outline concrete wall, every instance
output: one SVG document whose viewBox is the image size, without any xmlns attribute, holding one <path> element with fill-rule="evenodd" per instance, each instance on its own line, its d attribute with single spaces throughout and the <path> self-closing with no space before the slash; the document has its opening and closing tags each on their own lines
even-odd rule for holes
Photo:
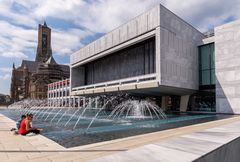
<svg viewBox="0 0 240 162">
<path fill-rule="evenodd" d="M 235 113 L 240 114 L 240 50 L 239 52 L 240 44 L 240 20 L 215 28 L 215 54 L 216 76 L 216 104 L 217 112 L 222 113 Z"/>
<path fill-rule="evenodd" d="M 239 162 L 240 156 L 239 152 L 240 148 L 240 138 L 238 138 L 220 147 L 215 150 L 210 152 L 207 154 L 203 156 L 198 159 L 194 160 L 194 162 Z"/>
<path fill-rule="evenodd" d="M 160 6 L 159 5 L 140 15 L 119 27 L 110 32 L 93 42 L 87 45 L 75 53 L 71 55 L 70 60 L 71 65 L 73 65 L 77 63 L 99 54 L 104 51 L 128 41 L 145 33 L 155 29 L 160 24 L 159 17 L 160 17 L 159 10 Z"/>
<path fill-rule="evenodd" d="M 203 34 L 198 31 L 193 27 L 187 23 L 170 11 L 161 5 L 160 12 L 160 62 L 161 76 L 160 81 L 162 85 L 192 89 L 198 90 L 198 74 L 199 76 L 198 67 L 198 46 L 201 42 L 203 38 Z"/>
<path fill-rule="evenodd" d="M 181 88 L 193 91 L 198 89 L 198 50 L 197 46 L 202 43 L 203 34 L 198 31 L 190 25 L 167 9 L 161 5 L 159 5 L 135 18 L 123 25 L 106 34 L 106 35 L 84 47 L 77 52 L 71 55 L 71 68 L 74 68 L 78 66 L 83 66 L 96 60 L 98 60 L 128 47 L 155 36 L 155 54 L 156 77 L 155 81 L 158 82 L 159 86 L 168 86 L 173 88 Z M 110 81 L 114 80 L 119 77 L 105 77 Z M 73 74 L 81 78 L 81 72 Z M 135 75 L 129 75 L 130 78 Z M 111 68 L 110 63 L 108 68 Z M 156 89 L 160 91 L 157 86 Z M 77 83 L 76 85 L 82 85 Z M 176 90 L 174 89 L 172 93 Z"/>
</svg>

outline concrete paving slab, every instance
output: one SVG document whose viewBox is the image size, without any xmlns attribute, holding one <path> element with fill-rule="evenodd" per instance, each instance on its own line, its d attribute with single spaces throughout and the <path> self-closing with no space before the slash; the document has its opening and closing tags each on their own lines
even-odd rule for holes
<svg viewBox="0 0 240 162">
<path fill-rule="evenodd" d="M 203 140 L 211 142 L 221 143 L 222 144 L 227 143 L 233 140 L 238 137 L 240 136 L 234 134 L 228 133 L 223 133 L 225 132 L 220 133 L 216 132 L 195 132 L 197 133 L 187 134 L 189 135 L 184 135 L 183 137 L 196 139 L 197 140 Z"/>
<path fill-rule="evenodd" d="M 200 155 L 206 154 L 207 153 L 213 150 L 217 147 L 221 146 L 221 143 L 211 142 L 212 141 L 198 140 L 194 139 L 185 137 L 179 137 L 168 140 L 159 142 L 154 144 L 160 146 L 164 147 L 178 150 L 195 154 Z"/>
<path fill-rule="evenodd" d="M 150 144 L 142 147 L 125 152 L 117 154 L 112 155 L 105 157 L 93 160 L 90 162 L 113 162 L 111 161 L 118 162 L 124 162 L 122 161 L 131 162 L 144 162 L 148 161 L 155 162 L 176 162 L 176 161 L 180 162 L 184 162 L 193 160 L 197 158 L 198 156 L 195 154 L 190 153 L 178 150 L 160 146 Z M 172 157 L 170 159 L 169 156 L 170 156 Z M 182 156 L 179 156 L 176 155 L 181 155 Z M 175 155 L 177 156 L 174 156 L 171 155 Z"/>
<path fill-rule="evenodd" d="M 226 144 L 238 138 L 240 138 L 240 134 L 237 132 L 232 133 L 230 132 L 223 132 L 225 131 L 219 132 L 213 131 L 210 129 L 220 129 L 222 126 L 222 131 L 223 130 L 229 129 L 233 131 L 234 127 L 239 127 L 240 127 L 240 122 L 234 122 L 236 123 L 216 127 L 218 128 L 212 128 L 205 130 L 203 130 L 178 137 L 173 138 L 163 141 L 157 142 L 124 152 L 111 155 L 93 160 L 90 162 L 105 161 L 103 162 L 114 161 L 126 161 L 130 162 L 137 161 L 139 162 L 144 161 L 183 161 L 187 162 L 195 160 L 200 158 L 207 154 L 220 148 Z"/>
</svg>

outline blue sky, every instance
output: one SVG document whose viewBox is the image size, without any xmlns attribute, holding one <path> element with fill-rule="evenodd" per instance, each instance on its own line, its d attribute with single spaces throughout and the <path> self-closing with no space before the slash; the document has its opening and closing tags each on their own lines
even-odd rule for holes
<svg viewBox="0 0 240 162">
<path fill-rule="evenodd" d="M 54 57 L 58 63 L 64 64 L 68 64 L 70 54 L 78 50 L 83 46 L 98 38 L 104 34 L 132 18 L 160 3 L 178 15 L 198 29 L 203 32 L 222 24 L 240 18 L 240 9 L 239 0 L 231 0 L 231 2 L 223 0 L 200 0 L 196 1 L 190 0 L 131 0 L 44 0 L 0 0 L 0 81 L 0 93 L 9 94 L 10 89 L 11 71 L 13 62 L 18 67 L 23 59 L 33 60 L 35 59 L 37 44 L 37 36 L 38 24 L 46 21 L 49 27 L 52 28 L 52 48 Z"/>
</svg>

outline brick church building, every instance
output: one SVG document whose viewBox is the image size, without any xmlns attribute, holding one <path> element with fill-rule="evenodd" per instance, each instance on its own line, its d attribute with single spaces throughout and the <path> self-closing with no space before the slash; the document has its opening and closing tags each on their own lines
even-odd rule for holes
<svg viewBox="0 0 240 162">
<path fill-rule="evenodd" d="M 69 66 L 65 65 L 57 64 L 52 55 L 51 42 L 51 29 L 47 25 L 45 21 L 43 25 L 39 24 L 38 35 L 38 43 L 36 56 L 35 61 L 23 60 L 20 66 L 16 68 L 14 64 L 12 69 L 11 88 L 11 98 L 15 101 L 17 101 L 28 98 L 33 99 L 43 99 L 47 98 L 48 84 L 54 82 L 68 78 L 70 74 Z"/>
</svg>

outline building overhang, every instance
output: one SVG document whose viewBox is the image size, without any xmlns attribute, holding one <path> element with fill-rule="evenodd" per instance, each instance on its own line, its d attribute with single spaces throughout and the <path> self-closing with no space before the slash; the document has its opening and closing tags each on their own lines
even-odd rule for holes
<svg viewBox="0 0 240 162">
<path fill-rule="evenodd" d="M 72 88 L 71 95 L 74 96 L 90 96 L 103 94 L 116 93 L 122 93 L 120 92 L 127 93 L 132 93 L 136 94 L 161 96 L 164 95 L 182 95 L 191 94 L 197 91 L 195 90 L 176 87 L 171 87 L 162 85 L 154 78 L 156 78 L 156 74 L 152 74 L 144 76 L 136 77 L 125 79 L 114 81 L 102 83 L 91 85 Z M 152 80 L 146 80 L 146 78 L 152 78 Z"/>
<path fill-rule="evenodd" d="M 122 49 L 124 49 L 128 47 L 143 41 L 155 36 L 156 32 L 155 28 L 154 30 L 150 31 L 147 32 L 137 37 L 133 38 L 132 39 L 122 43 L 116 46 L 114 46 L 106 50 L 99 53 L 97 53 L 89 57 L 79 61 L 73 64 L 71 64 L 71 68 L 74 68 L 82 65 L 92 61 L 96 60 L 100 58 L 111 54 Z"/>
<path fill-rule="evenodd" d="M 212 37 L 204 38 L 200 44 L 198 46 L 206 45 L 207 44 L 214 43 L 215 41 L 215 36 L 210 36 Z"/>
</svg>

